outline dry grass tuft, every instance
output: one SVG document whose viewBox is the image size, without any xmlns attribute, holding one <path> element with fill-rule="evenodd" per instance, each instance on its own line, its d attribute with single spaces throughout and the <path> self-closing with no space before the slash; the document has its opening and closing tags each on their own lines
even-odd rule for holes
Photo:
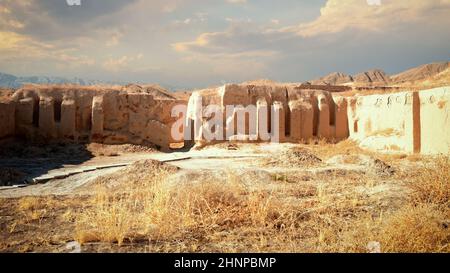
<svg viewBox="0 0 450 273">
<path fill-rule="evenodd" d="M 120 246 L 127 238 L 130 242 L 135 238 L 139 238 L 141 232 L 146 232 L 148 227 L 147 220 L 146 209 L 150 208 L 157 209 L 158 192 L 160 191 L 170 170 L 161 166 L 152 164 L 148 162 L 140 162 L 128 169 L 136 172 L 134 177 L 130 175 L 129 183 L 124 183 L 116 184 L 110 188 L 107 182 L 112 180 L 100 180 L 96 187 L 96 194 L 75 217 L 76 225 L 75 234 L 75 239 L 81 243 L 96 241 L 111 242 L 117 242 Z"/>
<path fill-rule="evenodd" d="M 433 162 L 429 163 L 424 167 L 416 171 L 409 186 L 413 189 L 414 193 L 412 197 L 416 203 L 429 203 L 442 205 L 450 207 L 450 157 L 441 156 L 436 158 Z"/>
<path fill-rule="evenodd" d="M 43 208 L 44 205 L 39 198 L 33 197 L 29 196 L 31 197 L 24 197 L 19 200 L 17 205 L 18 209 L 23 211 L 39 209 Z"/>
<path fill-rule="evenodd" d="M 448 220 L 448 213 L 432 204 L 421 204 L 416 206 L 408 205 L 402 208 L 389 216 L 381 226 L 378 232 L 378 239 L 381 245 L 383 252 L 398 252 L 402 253 L 406 252 L 413 253 L 440 252 L 450 252 L 450 230 Z"/>
<path fill-rule="evenodd" d="M 305 148 L 294 148 L 278 153 L 280 154 L 270 156 L 261 162 L 265 165 L 284 167 L 313 166 L 322 163 L 322 160 L 315 155 L 309 150 Z"/>
<path fill-rule="evenodd" d="M 337 155 L 347 155 L 362 154 L 366 155 L 370 153 L 369 152 L 360 148 L 357 143 L 351 140 L 346 140 L 333 144 L 335 143 L 323 143 L 320 145 L 314 146 L 314 151 L 317 155 L 319 157 L 325 160 L 326 159 L 330 158 Z"/>
</svg>

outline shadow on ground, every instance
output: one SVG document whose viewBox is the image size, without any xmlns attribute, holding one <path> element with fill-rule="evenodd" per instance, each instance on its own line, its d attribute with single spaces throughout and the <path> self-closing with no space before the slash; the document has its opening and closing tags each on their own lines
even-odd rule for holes
<svg viewBox="0 0 450 273">
<path fill-rule="evenodd" d="M 0 186 L 7 186 L 24 184 L 32 179 L 45 174 L 51 170 L 63 167 L 65 165 L 74 165 L 84 163 L 95 156 L 86 148 L 86 145 L 78 144 L 68 144 L 64 143 L 50 144 L 29 143 L 24 141 L 9 141 L 0 144 Z"/>
</svg>

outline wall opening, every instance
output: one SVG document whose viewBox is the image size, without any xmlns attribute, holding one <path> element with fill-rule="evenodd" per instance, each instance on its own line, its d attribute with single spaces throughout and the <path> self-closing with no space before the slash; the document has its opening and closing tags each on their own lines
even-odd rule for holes
<svg viewBox="0 0 450 273">
<path fill-rule="evenodd" d="M 318 136 L 318 132 L 319 122 L 320 113 L 318 105 L 318 101 L 317 97 L 313 96 L 311 100 L 311 101 L 313 108 L 313 136 L 316 137 Z"/>
<path fill-rule="evenodd" d="M 332 97 L 331 99 L 330 97 L 329 102 L 329 106 L 330 122 L 329 126 L 335 126 L 336 124 L 336 110 L 337 108 L 335 103 Z"/>
<path fill-rule="evenodd" d="M 54 105 L 54 118 L 55 122 L 61 122 L 61 113 L 62 101 L 60 100 L 55 100 Z"/>
<path fill-rule="evenodd" d="M 290 136 L 291 128 L 291 113 L 289 105 L 284 108 L 286 109 L 285 120 L 285 136 Z"/>
<path fill-rule="evenodd" d="M 34 101 L 33 114 L 33 124 L 35 127 L 39 127 L 39 99 L 38 99 Z"/>
</svg>

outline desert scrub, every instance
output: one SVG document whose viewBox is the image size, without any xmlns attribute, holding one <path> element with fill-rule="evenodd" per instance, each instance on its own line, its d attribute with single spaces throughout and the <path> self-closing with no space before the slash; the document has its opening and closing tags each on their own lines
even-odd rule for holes
<svg viewBox="0 0 450 273">
<path fill-rule="evenodd" d="M 148 231 L 149 228 L 146 211 L 150 208 L 154 210 L 162 209 L 159 203 L 162 189 L 167 176 L 175 170 L 153 161 L 137 162 L 119 174 L 103 178 L 98 179 L 93 190 L 95 192 L 94 196 L 87 201 L 84 207 L 77 212 L 75 218 L 75 238 L 78 242 L 82 243 L 98 241 L 122 244 L 126 240 L 131 241 L 142 238 Z"/>
<path fill-rule="evenodd" d="M 450 158 L 443 156 L 438 157 L 425 161 L 423 166 L 419 168 L 405 178 L 407 187 L 410 189 L 407 200 L 401 208 L 382 214 L 375 220 L 371 217 L 366 217 L 366 221 L 361 219 L 357 222 L 354 230 L 346 232 L 344 241 L 354 241 L 353 245 L 348 246 L 342 251 L 359 251 L 363 250 L 365 245 L 371 241 L 378 242 L 381 248 L 381 252 L 406 252 L 415 253 L 438 252 L 450 252 L 450 205 L 449 201 L 450 191 Z M 368 238 L 365 240 L 361 240 L 357 238 Z"/>
<path fill-rule="evenodd" d="M 148 245 L 148 251 L 181 252 L 370 252 L 368 245 L 372 242 L 379 244 L 381 252 L 449 252 L 448 161 L 441 159 L 418 170 L 419 175 L 405 176 L 405 183 L 400 182 L 387 188 L 382 185 L 391 182 L 392 177 L 366 182 L 374 177 L 363 175 L 351 177 L 345 175 L 317 175 L 304 180 L 295 176 L 262 175 L 251 172 L 221 171 L 215 172 L 177 173 L 165 165 L 152 162 L 136 164 L 117 174 L 98 180 L 96 193 L 75 216 L 75 239 L 81 243 L 94 242 L 116 243 L 122 245 L 127 242 L 142 242 Z M 371 188 L 387 189 L 382 195 L 369 193 Z M 391 189 L 402 191 L 400 195 Z"/>
<path fill-rule="evenodd" d="M 113 190 L 102 188 L 96 189 L 97 193 L 83 209 L 79 211 L 76 220 L 75 238 L 79 243 L 96 242 L 102 242 L 122 244 L 128 242 L 147 240 L 161 244 L 169 244 L 191 238 L 192 242 L 183 242 L 192 245 L 201 240 L 209 240 L 226 231 L 238 231 L 249 237 L 250 248 L 259 250 L 260 241 L 268 241 L 281 230 L 294 225 L 296 211 L 292 206 L 281 203 L 270 191 L 250 189 L 237 174 L 230 172 L 225 173 L 223 181 L 209 180 L 182 182 L 167 180 L 172 172 L 159 168 L 154 168 L 151 175 L 143 180 L 130 182 L 123 191 L 117 188 Z"/>
<path fill-rule="evenodd" d="M 439 156 L 421 168 L 416 171 L 410 180 L 409 186 L 413 191 L 413 202 L 420 203 L 426 203 L 437 204 L 445 206 L 448 208 L 450 205 L 450 157 L 443 156 Z"/>
<path fill-rule="evenodd" d="M 399 253 L 407 252 L 416 253 L 439 252 L 450 252 L 450 231 L 448 219 L 449 215 L 447 211 L 441 209 L 435 205 L 431 204 L 421 204 L 416 206 L 408 205 L 387 217 L 386 221 L 382 224 L 379 233 L 379 240 L 381 244 L 381 252 L 394 252 Z"/>
</svg>

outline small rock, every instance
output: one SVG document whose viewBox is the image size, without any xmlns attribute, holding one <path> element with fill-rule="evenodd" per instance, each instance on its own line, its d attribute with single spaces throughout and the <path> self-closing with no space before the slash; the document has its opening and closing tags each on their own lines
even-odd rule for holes
<svg viewBox="0 0 450 273">
<path fill-rule="evenodd" d="M 371 253 L 381 253 L 381 246 L 380 242 L 372 241 L 368 243 L 367 248 L 370 254 Z"/>
<path fill-rule="evenodd" d="M 81 253 L 81 246 L 78 242 L 74 241 L 70 242 L 66 244 L 66 249 L 70 251 L 69 253 Z"/>
</svg>

